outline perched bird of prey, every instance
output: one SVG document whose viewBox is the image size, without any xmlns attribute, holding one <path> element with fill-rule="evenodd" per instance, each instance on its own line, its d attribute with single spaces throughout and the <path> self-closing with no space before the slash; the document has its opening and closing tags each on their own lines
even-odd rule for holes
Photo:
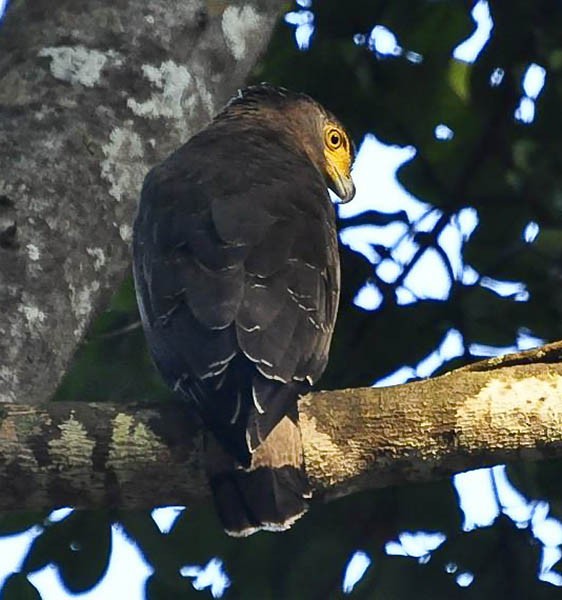
<svg viewBox="0 0 562 600">
<path fill-rule="evenodd" d="M 207 468 L 219 516 L 228 534 L 244 536 L 260 529 L 285 530 L 305 511 L 310 494 L 303 467 L 303 451 L 297 423 L 297 401 L 317 381 L 325 369 L 338 306 L 340 279 L 335 213 L 327 188 L 331 188 L 344 203 L 355 195 L 350 172 L 355 153 L 349 134 L 335 117 L 307 95 L 263 84 L 242 89 L 213 121 L 146 176 L 134 228 L 134 274 L 140 311 L 153 360 L 169 387 L 193 403 L 211 436 L 207 444 Z"/>
</svg>

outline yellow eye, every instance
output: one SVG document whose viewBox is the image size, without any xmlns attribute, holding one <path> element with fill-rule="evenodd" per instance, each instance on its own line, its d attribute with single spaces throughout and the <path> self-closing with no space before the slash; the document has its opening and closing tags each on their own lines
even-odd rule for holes
<svg viewBox="0 0 562 600">
<path fill-rule="evenodd" d="M 343 137 L 342 133 L 338 130 L 334 128 L 327 129 L 325 136 L 325 142 L 328 147 L 333 150 L 337 150 L 341 146 L 343 142 Z"/>
</svg>

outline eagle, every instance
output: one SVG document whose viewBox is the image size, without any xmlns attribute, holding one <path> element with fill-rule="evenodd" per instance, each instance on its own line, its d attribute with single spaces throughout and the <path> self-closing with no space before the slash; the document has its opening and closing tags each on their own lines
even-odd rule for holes
<svg viewBox="0 0 562 600">
<path fill-rule="evenodd" d="M 307 510 L 310 487 L 306 479 L 302 444 L 298 427 L 297 400 L 314 386 L 326 367 L 339 302 L 340 276 L 335 212 L 328 187 L 345 203 L 356 193 L 350 173 L 356 151 L 349 134 L 337 118 L 308 95 L 263 83 L 240 90 L 211 123 L 146 175 L 134 225 L 133 267 L 137 299 L 151 357 L 168 386 L 195 407 L 207 433 L 205 447 L 207 471 L 217 511 L 227 534 L 244 537 L 259 530 L 286 530 Z"/>
</svg>

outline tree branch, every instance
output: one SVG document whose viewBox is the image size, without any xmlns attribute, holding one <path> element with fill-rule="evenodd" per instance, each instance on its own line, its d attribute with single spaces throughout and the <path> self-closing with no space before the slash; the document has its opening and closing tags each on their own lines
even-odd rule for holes
<svg viewBox="0 0 562 600">
<path fill-rule="evenodd" d="M 133 216 L 143 177 L 149 169 L 203 126 L 243 81 L 267 42 L 282 5 L 278 0 L 205 0 L 164 1 L 65 0 L 54 5 L 50 0 L 37 0 L 11 3 L 0 31 L 0 402 L 14 402 L 25 398 L 30 405 L 51 397 L 90 320 L 116 288 L 129 265 L 129 245 Z"/>
<path fill-rule="evenodd" d="M 534 459 L 562 456 L 562 341 L 532 351 L 478 363 L 435 378 L 387 388 L 367 388 L 313 393 L 300 400 L 299 406 L 308 475 L 318 498 L 330 499 L 369 488 L 440 479 L 456 472 L 519 458 Z M 0 510 L 12 509 L 27 510 L 66 505 L 85 507 L 118 506 L 129 508 L 171 504 L 192 504 L 209 496 L 201 458 L 202 434 L 184 406 L 171 404 L 153 406 L 86 404 L 76 402 L 29 406 L 5 404 L 0 414 Z"/>
</svg>

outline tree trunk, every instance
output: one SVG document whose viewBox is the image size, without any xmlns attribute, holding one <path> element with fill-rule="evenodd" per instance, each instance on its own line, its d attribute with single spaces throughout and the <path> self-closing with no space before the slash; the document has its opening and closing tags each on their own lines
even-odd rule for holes
<svg viewBox="0 0 562 600">
<path fill-rule="evenodd" d="M 34 404 L 48 399 L 55 390 L 87 326 L 117 286 L 129 266 L 129 246 L 133 216 L 142 181 L 148 169 L 201 128 L 244 81 L 267 42 L 282 5 L 275 0 L 250 0 L 228 3 L 218 0 L 146 1 L 85 0 L 12 2 L 0 30 L 0 401 Z"/>
</svg>

